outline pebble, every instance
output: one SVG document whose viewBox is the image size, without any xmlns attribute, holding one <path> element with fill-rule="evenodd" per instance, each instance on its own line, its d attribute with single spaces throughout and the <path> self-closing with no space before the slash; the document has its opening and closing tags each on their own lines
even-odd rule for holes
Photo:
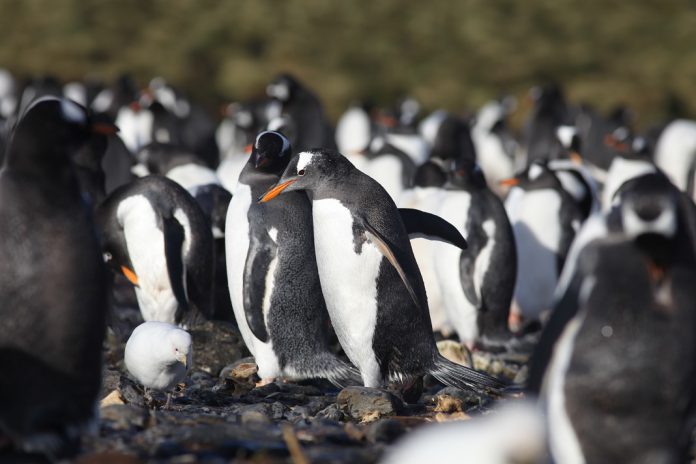
<svg viewBox="0 0 696 464">
<path fill-rule="evenodd" d="M 401 400 L 390 392 L 380 389 L 354 386 L 343 389 L 337 396 L 337 404 L 342 412 L 351 417 L 362 422 L 370 422 L 384 416 L 394 415 L 404 408 Z"/>
</svg>

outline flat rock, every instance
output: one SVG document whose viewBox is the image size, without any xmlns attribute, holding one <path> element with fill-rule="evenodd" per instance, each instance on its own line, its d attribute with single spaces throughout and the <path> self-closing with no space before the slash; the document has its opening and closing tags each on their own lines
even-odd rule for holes
<svg viewBox="0 0 696 464">
<path fill-rule="evenodd" d="M 112 430 L 121 430 L 142 429 L 146 426 L 149 416 L 148 410 L 134 405 L 123 404 L 119 405 L 115 404 L 102 407 L 100 411 L 100 417 L 102 426 Z"/>
<path fill-rule="evenodd" d="M 403 404 L 399 398 L 387 391 L 379 389 L 364 387 L 352 386 L 344 389 L 338 394 L 336 403 L 342 412 L 355 419 L 365 422 L 370 422 L 376 420 L 380 417 L 394 415 L 403 409 Z"/>
</svg>

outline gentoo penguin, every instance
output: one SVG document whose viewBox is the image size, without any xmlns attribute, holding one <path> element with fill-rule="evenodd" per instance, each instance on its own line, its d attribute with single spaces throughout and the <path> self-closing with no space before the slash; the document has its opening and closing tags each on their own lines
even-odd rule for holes
<svg viewBox="0 0 696 464">
<path fill-rule="evenodd" d="M 193 187 L 191 193 L 206 216 L 211 226 L 214 246 L 215 270 L 215 275 L 213 287 L 213 319 L 234 321 L 234 315 L 231 304 L 228 286 L 225 244 L 225 231 L 227 211 L 232 198 L 232 194 L 217 183 Z"/>
<path fill-rule="evenodd" d="M 535 355 L 535 364 L 542 358 L 549 360 L 540 386 L 548 424 L 550 450 L 555 462 L 687 462 L 691 434 L 696 366 L 692 361 L 696 353 L 696 313 L 692 310 L 696 293 L 692 284 L 696 276 L 696 257 L 693 238 L 677 190 L 660 174 L 649 174 L 633 180 L 622 191 L 620 202 L 615 211 L 621 230 L 595 241 L 583 249 L 570 285 L 555 309 Z"/>
<path fill-rule="evenodd" d="M 198 186 L 221 183 L 215 171 L 206 165 L 204 161 L 192 152 L 174 144 L 153 142 L 143 147 L 136 155 L 139 163 L 145 166 L 150 174 L 158 174 L 163 175 L 173 180 L 189 191 Z"/>
<path fill-rule="evenodd" d="M 500 349 L 511 337 L 508 327 L 508 317 L 517 274 L 517 258 L 514 234 L 502 202 L 488 187 L 482 170 L 472 159 L 462 158 L 455 164 L 439 208 L 438 215 L 457 227 L 460 232 L 467 237 L 468 245 L 467 250 L 458 250 L 438 244 L 434 252 L 434 261 L 445 309 L 461 341 L 472 347 L 476 342 L 483 347 Z"/>
<path fill-rule="evenodd" d="M 535 160 L 556 159 L 563 156 L 563 149 L 556 135 L 557 127 L 569 124 L 569 111 L 560 87 L 554 84 L 549 84 L 539 87 L 535 87 L 530 90 L 530 96 L 534 102 L 534 108 L 525 128 L 525 140 L 524 147 L 526 151 L 526 164 L 530 165 Z"/>
<path fill-rule="evenodd" d="M 192 366 L 192 340 L 189 333 L 177 326 L 163 322 L 150 321 L 142 323 L 134 329 L 126 344 L 124 355 L 124 362 L 128 371 L 146 390 L 150 389 L 167 391 L 167 399 L 165 409 L 169 408 L 171 401 L 171 390 L 185 378 L 187 372 Z"/>
<path fill-rule="evenodd" d="M 290 117 L 296 126 L 296 150 L 302 150 L 317 147 L 335 147 L 335 141 L 333 131 L 325 115 L 323 107 L 318 97 L 295 78 L 288 74 L 280 74 L 271 81 L 266 90 L 267 95 L 282 104 L 282 112 Z"/>
<path fill-rule="evenodd" d="M 515 289 L 513 310 L 510 314 L 515 321 L 520 315 L 523 320 L 537 320 L 543 312 L 551 309 L 554 289 L 571 243 L 582 222 L 581 211 L 571 195 L 566 192 L 558 178 L 550 168 L 544 163 L 535 162 L 526 170 L 508 181 L 502 181 L 511 187 L 505 205 L 515 238 L 517 253 L 517 280 Z"/>
<path fill-rule="evenodd" d="M 340 343 L 349 358 L 359 369 L 365 386 L 377 387 L 390 380 L 409 381 L 428 373 L 447 385 L 473 389 L 502 387 L 497 380 L 447 360 L 438 353 L 434 340 L 423 282 L 410 246 L 407 228 L 394 202 L 377 182 L 359 171 L 341 154 L 331 150 L 320 149 L 302 152 L 293 157 L 277 184 L 259 199 L 263 204 L 283 193 L 305 191 L 311 202 L 315 249 L 321 285 L 330 317 Z M 411 209 L 409 223 L 417 223 L 418 212 Z M 463 238 L 457 233 L 459 246 L 466 246 Z"/>
<path fill-rule="evenodd" d="M 515 106 L 514 99 L 508 97 L 499 101 L 495 100 L 489 102 L 479 109 L 471 129 L 471 135 L 477 157 L 477 161 L 483 172 L 490 188 L 499 194 L 503 193 L 499 181 L 512 177 L 515 172 L 515 161 L 514 157 L 517 150 L 517 144 L 508 129 L 506 119 Z"/>
<path fill-rule="evenodd" d="M 656 165 L 665 173 L 678 188 L 689 194 L 692 199 L 696 199 L 696 121 L 680 119 L 672 122 L 665 127 L 657 141 L 654 157 Z"/>
<path fill-rule="evenodd" d="M 313 245 L 310 203 L 302 193 L 294 193 L 286 196 L 280 201 L 268 204 L 260 204 L 252 201 L 277 182 L 291 157 L 291 147 L 287 139 L 279 132 L 265 131 L 257 136 L 250 159 L 241 174 L 227 213 L 226 236 L 227 270 L 231 300 L 238 326 L 246 344 L 256 361 L 260 378 L 266 379 L 282 376 L 293 379 L 324 377 L 337 385 L 358 384 L 359 377 L 355 368 L 337 358 L 330 350 L 328 336 L 329 321 L 320 285 Z"/>
<path fill-rule="evenodd" d="M 193 197 L 182 187 L 173 181 L 161 176 L 153 175 L 138 179 L 115 190 L 98 208 L 97 216 L 102 232 L 102 243 L 105 259 L 114 272 L 121 273 L 134 285 L 141 313 L 145 321 L 155 321 L 184 324 L 194 324 L 200 315 L 210 317 L 212 310 L 211 306 L 214 265 L 211 226 Z"/>
<path fill-rule="evenodd" d="M 357 105 L 352 105 L 343 114 L 338 121 L 335 134 L 338 150 L 347 157 L 355 164 L 354 158 L 360 159 L 369 147 L 375 129 L 367 110 L 361 106 Z"/>
<path fill-rule="evenodd" d="M 4 167 L 0 172 L 0 348 L 2 375 L 0 383 L 0 442 L 9 442 L 17 449 L 25 452 L 46 454 L 52 460 L 77 452 L 80 435 L 92 422 L 101 381 L 102 344 L 105 333 L 108 308 L 107 272 L 103 263 L 90 209 L 83 198 L 71 159 L 73 151 L 88 142 L 91 130 L 102 130 L 103 126 L 94 127 L 84 108 L 64 99 L 42 98 L 29 105 L 11 135 Z"/>
<path fill-rule="evenodd" d="M 420 464 L 424 462 L 436 462 L 440 464 L 459 464 L 463 463 L 496 464 L 540 463 L 545 462 L 545 429 L 543 416 L 537 405 L 528 400 L 503 403 L 500 407 L 483 416 L 475 416 L 468 420 L 424 425 L 397 442 L 386 451 L 384 457 L 380 460 L 380 464 Z"/>
<path fill-rule="evenodd" d="M 355 166 L 363 172 L 368 175 L 378 182 L 389 194 L 394 201 L 398 202 L 404 191 L 413 186 L 413 180 L 416 170 L 416 166 L 412 159 L 405 152 L 386 142 L 386 139 L 382 136 L 376 136 L 370 145 L 370 149 L 363 155 L 360 163 Z"/>
</svg>

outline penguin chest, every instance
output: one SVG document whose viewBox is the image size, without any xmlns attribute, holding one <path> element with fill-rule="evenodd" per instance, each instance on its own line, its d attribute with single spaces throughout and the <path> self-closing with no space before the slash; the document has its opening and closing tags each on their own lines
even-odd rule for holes
<svg viewBox="0 0 696 464">
<path fill-rule="evenodd" d="M 190 191 L 194 187 L 202 185 L 215 184 L 219 185 L 220 181 L 215 172 L 209 168 L 193 163 L 188 163 L 176 167 L 170 170 L 166 173 L 166 177 L 170 178 L 185 188 Z"/>
<path fill-rule="evenodd" d="M 178 305 L 170 280 L 165 253 L 165 236 L 158 220 L 158 215 L 147 198 L 141 195 L 129 197 L 119 204 L 117 213 L 119 221 L 123 228 L 128 254 L 138 279 L 138 285 L 135 290 L 142 315 L 145 321 L 157 321 L 175 323 L 175 316 Z M 185 289 L 185 265 L 183 275 L 179 276 Z M 182 254 L 189 244 L 184 242 Z"/>
<path fill-rule="evenodd" d="M 383 256 L 376 246 L 365 240 L 364 234 L 361 230 L 354 234 L 354 220 L 350 211 L 336 199 L 313 200 L 313 218 L 315 249 L 320 281 L 329 314 L 338 338 L 348 357 L 363 371 L 379 371 L 372 346 L 372 341 L 377 321 L 377 280 Z"/>
</svg>

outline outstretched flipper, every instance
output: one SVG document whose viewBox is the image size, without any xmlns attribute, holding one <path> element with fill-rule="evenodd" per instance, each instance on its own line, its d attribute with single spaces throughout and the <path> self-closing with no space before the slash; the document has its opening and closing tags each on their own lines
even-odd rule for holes
<svg viewBox="0 0 696 464">
<path fill-rule="evenodd" d="M 467 241 L 453 225 L 447 221 L 436 215 L 415 209 L 405 208 L 399 208 L 399 212 L 410 239 L 419 238 L 423 238 L 445 242 L 455 246 L 463 250 L 467 249 L 468 245 Z"/>
</svg>

